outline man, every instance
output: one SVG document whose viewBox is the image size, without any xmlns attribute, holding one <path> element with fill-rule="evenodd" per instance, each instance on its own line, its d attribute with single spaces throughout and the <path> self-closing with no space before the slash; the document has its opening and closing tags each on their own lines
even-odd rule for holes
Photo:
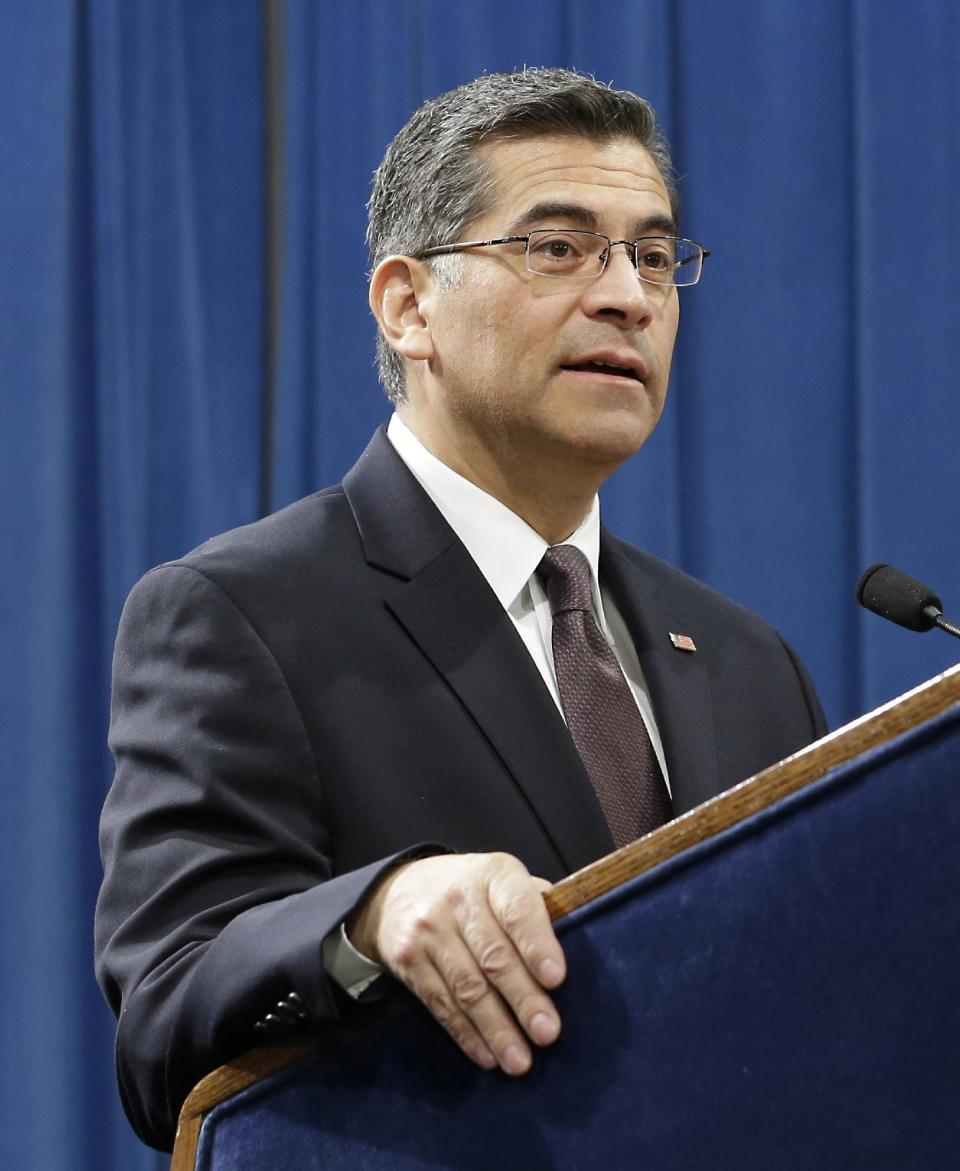
<svg viewBox="0 0 960 1171">
<path fill-rule="evenodd" d="M 539 896 L 544 886 L 788 754 L 824 731 L 821 711 L 803 669 L 778 635 L 753 615 L 600 529 L 596 489 L 651 434 L 663 408 L 679 312 L 678 285 L 697 281 L 704 251 L 680 235 L 669 157 L 647 104 L 565 70 L 486 76 L 421 108 L 392 143 L 378 172 L 370 211 L 371 305 L 379 325 L 381 375 L 397 412 L 342 483 L 150 573 L 130 595 L 118 637 L 111 736 L 118 771 L 101 823 L 106 875 L 96 925 L 100 980 L 118 1018 L 118 1072 L 128 1114 L 146 1141 L 168 1146 L 182 1099 L 202 1074 L 257 1041 L 261 1018 L 327 1019 L 355 1008 L 350 999 L 384 968 L 414 992 L 474 1062 L 519 1076 L 562 1027 L 549 993 L 564 979 L 564 959 Z"/>
</svg>

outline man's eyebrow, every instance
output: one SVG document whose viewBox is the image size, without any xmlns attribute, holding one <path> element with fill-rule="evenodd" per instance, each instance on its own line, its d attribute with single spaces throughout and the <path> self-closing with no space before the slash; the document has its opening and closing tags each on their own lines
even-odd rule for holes
<svg viewBox="0 0 960 1171">
<path fill-rule="evenodd" d="M 518 234 L 524 229 L 540 224 L 562 220 L 575 224 L 583 229 L 597 231 L 599 222 L 596 213 L 582 205 L 557 201 L 546 201 L 534 205 L 512 222 L 507 229 L 508 234 Z"/>
<path fill-rule="evenodd" d="M 575 225 L 585 230 L 600 231 L 599 217 L 594 211 L 580 204 L 555 201 L 544 201 L 533 206 L 516 218 L 506 229 L 507 234 L 519 234 L 536 225 L 552 226 L 561 221 Z M 667 215 L 654 215 L 635 222 L 632 239 L 650 235 L 677 235 L 677 226 L 673 218 Z"/>
<path fill-rule="evenodd" d="M 672 217 L 664 215 L 659 215 L 646 218 L 635 225 L 636 234 L 634 239 L 650 235 L 661 235 L 674 236 L 678 234 L 677 224 Z"/>
</svg>

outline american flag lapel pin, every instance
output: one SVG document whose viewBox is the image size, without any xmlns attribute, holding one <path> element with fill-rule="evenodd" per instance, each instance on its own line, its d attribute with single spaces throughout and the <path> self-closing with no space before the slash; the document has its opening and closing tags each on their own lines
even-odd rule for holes
<svg viewBox="0 0 960 1171">
<path fill-rule="evenodd" d="M 691 653 L 696 652 L 697 648 L 695 643 L 692 637 L 686 634 L 669 632 L 669 637 L 672 644 L 676 649 Z"/>
</svg>

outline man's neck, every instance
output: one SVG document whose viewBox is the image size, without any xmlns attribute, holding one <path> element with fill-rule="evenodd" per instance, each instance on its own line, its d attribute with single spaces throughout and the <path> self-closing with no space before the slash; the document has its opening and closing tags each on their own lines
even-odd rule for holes
<svg viewBox="0 0 960 1171">
<path fill-rule="evenodd" d="M 398 412 L 404 423 L 426 449 L 454 471 L 492 496 L 521 518 L 551 545 L 560 543 L 577 529 L 589 512 L 598 488 L 613 469 L 553 452 L 533 452 L 521 442 L 514 442 L 493 453 L 461 434 L 438 433 L 428 420 L 401 406 Z"/>
</svg>

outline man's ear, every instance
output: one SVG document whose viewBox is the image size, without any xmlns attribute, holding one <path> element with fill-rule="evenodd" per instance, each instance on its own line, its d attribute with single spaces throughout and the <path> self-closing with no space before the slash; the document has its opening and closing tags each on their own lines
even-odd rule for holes
<svg viewBox="0 0 960 1171">
<path fill-rule="evenodd" d="M 395 255 L 386 258 L 378 264 L 371 277 L 369 288 L 369 305 L 388 343 L 400 355 L 410 360 L 429 360 L 435 355 L 426 306 L 427 299 L 435 284 L 432 274 L 421 262 L 406 256 Z"/>
</svg>

